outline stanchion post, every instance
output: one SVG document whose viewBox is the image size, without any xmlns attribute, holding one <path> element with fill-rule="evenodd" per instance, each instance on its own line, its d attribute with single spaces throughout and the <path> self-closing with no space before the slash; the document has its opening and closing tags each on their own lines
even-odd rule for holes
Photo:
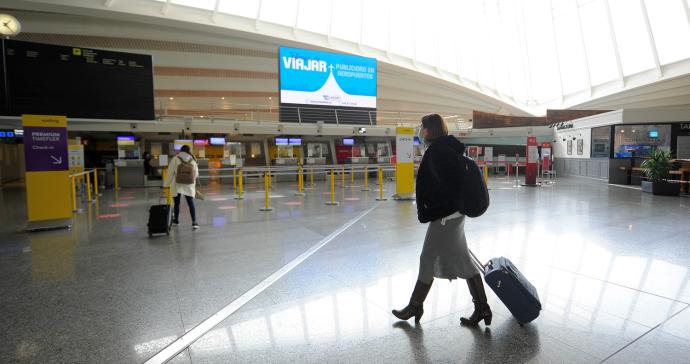
<svg viewBox="0 0 690 364">
<path fill-rule="evenodd" d="M 267 170 L 264 174 L 265 194 L 265 203 L 264 207 L 260 209 L 260 211 L 264 211 L 266 212 L 274 210 L 271 208 L 269 204 L 270 192 L 270 186 L 271 182 L 270 181 L 271 177 L 269 172 Z"/>
<path fill-rule="evenodd" d="M 94 191 L 96 198 L 101 194 L 99 194 L 98 179 L 98 172 L 97 168 L 95 168 L 93 169 L 94 177 Z"/>
<path fill-rule="evenodd" d="M 344 187 L 345 187 L 345 166 L 341 167 L 341 186 Z"/>
<path fill-rule="evenodd" d="M 91 184 L 90 177 L 90 172 L 86 173 L 86 181 L 87 199 L 90 203 L 92 200 Z"/>
<path fill-rule="evenodd" d="M 310 184 L 311 188 L 314 188 L 315 184 L 314 183 L 314 169 L 315 168 L 311 167 L 310 172 Z"/>
<path fill-rule="evenodd" d="M 488 165 L 485 163 L 483 167 L 484 179 L 485 184 L 487 187 L 488 189 Z"/>
<path fill-rule="evenodd" d="M 237 170 L 235 169 L 233 169 L 233 191 L 236 195 L 237 191 Z"/>
<path fill-rule="evenodd" d="M 272 187 L 272 180 L 270 174 L 270 166 L 265 173 L 268 173 L 268 188 L 271 189 Z"/>
<path fill-rule="evenodd" d="M 365 166 L 364 171 L 364 186 L 362 189 L 362 191 L 368 191 L 370 190 L 368 186 L 368 168 L 369 167 Z"/>
<path fill-rule="evenodd" d="M 298 169 L 298 192 L 294 195 L 299 196 L 303 196 L 305 195 L 303 191 L 304 189 L 304 185 L 303 170 L 302 166 L 299 166 Z"/>
<path fill-rule="evenodd" d="M 334 206 L 339 204 L 339 203 L 335 201 L 335 182 L 334 169 L 331 169 L 330 176 L 330 201 L 326 202 L 326 205 L 329 205 Z"/>
<path fill-rule="evenodd" d="M 375 200 L 379 201 L 383 201 L 387 200 L 384 196 L 383 174 L 383 170 L 382 167 L 378 167 L 378 173 L 379 193 L 379 197 Z"/>
<path fill-rule="evenodd" d="M 355 179 L 355 171 L 354 166 L 351 166 L 350 175 L 351 183 L 351 187 L 355 186 L 354 185 Z"/>
<path fill-rule="evenodd" d="M 70 176 L 71 184 L 72 199 L 72 203 L 73 211 L 77 211 L 77 207 L 76 190 L 75 176 Z"/>
<path fill-rule="evenodd" d="M 239 169 L 238 180 L 238 192 L 235 197 L 235 199 L 244 199 L 243 192 L 243 169 L 241 168 Z"/>
<path fill-rule="evenodd" d="M 114 188 L 115 190 L 119 190 L 119 170 L 117 166 L 114 166 Z"/>
</svg>

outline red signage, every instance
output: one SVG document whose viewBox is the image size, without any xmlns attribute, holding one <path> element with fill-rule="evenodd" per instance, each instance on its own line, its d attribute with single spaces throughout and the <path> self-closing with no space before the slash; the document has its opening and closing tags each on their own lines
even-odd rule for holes
<svg viewBox="0 0 690 364">
<path fill-rule="evenodd" d="M 525 185 L 536 185 L 536 181 L 538 170 L 538 166 L 539 156 L 536 137 L 528 137 L 527 139 L 526 156 Z"/>
</svg>

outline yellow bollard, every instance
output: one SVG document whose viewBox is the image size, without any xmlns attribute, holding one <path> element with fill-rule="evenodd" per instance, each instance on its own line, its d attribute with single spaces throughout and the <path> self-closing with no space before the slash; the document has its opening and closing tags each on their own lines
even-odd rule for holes
<svg viewBox="0 0 690 364">
<path fill-rule="evenodd" d="M 310 170 L 310 183 L 312 190 L 314 187 L 314 170 L 313 166 Z"/>
<path fill-rule="evenodd" d="M 265 172 L 264 174 L 265 194 L 265 206 L 259 210 L 262 211 L 271 211 L 274 209 L 270 207 L 269 202 L 270 194 L 269 196 L 270 185 L 270 181 L 271 177 L 269 172 Z"/>
<path fill-rule="evenodd" d="M 240 168 L 239 170 L 238 181 L 238 194 L 236 194 L 235 199 L 244 199 L 243 192 L 243 169 Z"/>
<path fill-rule="evenodd" d="M 300 165 L 300 167 L 298 167 L 298 192 L 294 195 L 299 196 L 303 196 L 305 195 L 303 191 L 304 189 L 304 182 L 303 173 L 303 169 Z"/>
<path fill-rule="evenodd" d="M 364 171 L 364 186 L 362 189 L 362 191 L 370 191 L 370 190 L 368 186 L 368 167 L 365 166 Z"/>
<path fill-rule="evenodd" d="M 378 172 L 379 193 L 379 197 L 375 200 L 380 201 L 384 201 L 388 199 L 384 198 L 383 172 L 382 167 L 379 167 Z"/>
<path fill-rule="evenodd" d="M 330 178 L 330 201 L 326 202 L 326 205 L 337 206 L 339 203 L 335 201 L 335 182 L 334 169 L 331 169 Z"/>
<path fill-rule="evenodd" d="M 73 211 L 77 211 L 77 207 L 76 190 L 75 178 L 74 176 L 70 176 L 71 184 L 72 199 L 72 203 Z"/>
<path fill-rule="evenodd" d="M 172 199 L 171 188 L 166 186 L 163 190 L 165 200 L 168 205 L 172 205 Z M 167 180 L 167 169 L 163 169 L 162 172 L 162 178 L 163 182 Z"/>
<path fill-rule="evenodd" d="M 237 193 L 237 170 L 235 169 L 233 169 L 233 192 L 236 193 Z"/>
<path fill-rule="evenodd" d="M 483 169 L 484 176 L 484 180 L 485 184 L 487 187 L 488 189 L 488 165 L 486 164 L 484 164 Z"/>
<path fill-rule="evenodd" d="M 354 168 L 352 165 L 350 173 L 351 181 L 351 187 L 355 186 L 354 185 L 355 177 L 355 173 Z"/>
<path fill-rule="evenodd" d="M 345 170 L 344 166 L 342 167 L 341 168 L 341 186 L 344 187 L 345 187 Z"/>
<path fill-rule="evenodd" d="M 119 171 L 117 166 L 115 166 L 114 169 L 114 188 L 115 190 L 119 190 Z"/>
<path fill-rule="evenodd" d="M 268 183 L 269 189 L 272 189 L 272 185 L 273 183 L 272 178 L 270 172 L 270 167 L 268 170 L 269 175 L 268 178 Z"/>
<path fill-rule="evenodd" d="M 94 191 L 96 198 L 100 195 L 99 192 L 98 187 L 98 175 L 97 168 L 94 168 L 93 172 L 94 174 Z"/>
<path fill-rule="evenodd" d="M 86 183 L 87 199 L 90 203 L 92 200 L 91 186 L 90 177 L 90 172 L 88 173 L 86 173 Z"/>
</svg>

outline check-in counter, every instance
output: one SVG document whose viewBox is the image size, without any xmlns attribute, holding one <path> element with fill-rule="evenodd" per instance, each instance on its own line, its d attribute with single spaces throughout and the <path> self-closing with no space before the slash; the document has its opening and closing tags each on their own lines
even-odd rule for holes
<svg viewBox="0 0 690 364">
<path fill-rule="evenodd" d="M 279 182 L 283 182 L 296 181 L 297 179 L 296 174 L 298 162 L 298 158 L 274 158 L 272 165 L 276 167 L 280 167 L 295 166 L 294 170 L 295 174 L 293 175 L 276 175 L 274 180 Z M 290 171 L 285 171 L 285 173 L 289 173 L 292 169 L 288 170 Z"/>
<path fill-rule="evenodd" d="M 347 159 L 347 163 L 350 164 L 369 164 L 369 158 L 367 157 L 348 157 Z"/>
<path fill-rule="evenodd" d="M 210 174 L 208 170 L 209 166 L 209 160 L 207 159 L 197 159 L 197 163 L 199 171 L 199 180 L 198 178 L 199 185 L 205 186 L 209 184 L 210 178 L 209 180 Z"/>
<path fill-rule="evenodd" d="M 325 165 L 326 163 L 326 158 L 324 157 L 308 157 L 307 159 L 306 157 L 305 164 L 308 165 Z"/>
<path fill-rule="evenodd" d="M 298 159 L 296 158 L 275 158 L 273 161 L 273 165 L 276 166 L 291 166 L 295 165 L 295 167 L 298 163 Z"/>
<path fill-rule="evenodd" d="M 144 160 L 138 159 L 140 160 L 133 159 L 131 160 L 122 159 L 114 161 L 118 169 L 119 186 L 124 188 L 131 187 L 144 187 L 146 184 L 144 173 Z"/>
<path fill-rule="evenodd" d="M 220 163 L 222 169 L 229 168 L 241 168 L 244 164 L 244 158 L 227 158 L 221 160 Z M 233 184 L 233 171 L 229 170 L 219 172 L 223 177 L 220 178 L 222 184 Z M 238 175 L 239 172 L 235 171 L 235 175 Z"/>
</svg>

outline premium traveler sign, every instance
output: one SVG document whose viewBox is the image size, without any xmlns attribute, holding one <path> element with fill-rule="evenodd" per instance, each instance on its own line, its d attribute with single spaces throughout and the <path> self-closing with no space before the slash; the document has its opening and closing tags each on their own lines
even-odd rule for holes
<svg viewBox="0 0 690 364">
<path fill-rule="evenodd" d="M 24 134 L 24 146 L 26 170 L 25 174 L 29 230 L 52 227 L 71 226 L 72 211 L 69 172 L 69 164 L 67 134 L 67 121 L 65 116 L 29 115 L 22 115 Z"/>
<path fill-rule="evenodd" d="M 47 118 L 43 124 L 47 126 L 24 126 L 24 145 L 26 161 L 26 171 L 53 171 L 68 170 L 69 166 L 67 142 L 67 131 L 65 126 L 58 125 L 66 125 L 58 120 L 54 120 Z"/>
</svg>

